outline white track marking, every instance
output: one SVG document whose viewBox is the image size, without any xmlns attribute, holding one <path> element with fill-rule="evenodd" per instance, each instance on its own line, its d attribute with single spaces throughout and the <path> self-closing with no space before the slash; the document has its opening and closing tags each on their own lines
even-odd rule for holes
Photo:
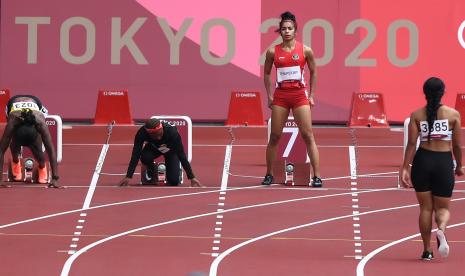
<svg viewBox="0 0 465 276">
<path fill-rule="evenodd" d="M 227 187 L 228 187 L 228 180 L 231 160 L 232 152 L 232 144 L 226 146 L 222 177 L 220 193 L 217 212 L 222 212 L 225 204 Z M 221 242 L 219 238 L 221 236 L 218 232 L 213 240 L 214 246 L 212 250 L 217 251 L 221 250 L 219 245 Z M 215 227 L 223 224 L 224 215 L 217 215 L 215 223 Z M 217 257 L 215 256 L 219 253 L 213 252 L 211 254 L 212 257 Z M 234 138 L 231 140 L 234 141 Z"/>
<path fill-rule="evenodd" d="M 348 215 L 330 218 L 293 227 L 284 229 L 263 235 L 246 241 L 236 245 L 223 252 L 217 257 L 215 259 L 212 263 L 210 267 L 210 271 L 209 276 L 216 276 L 219 263 L 227 256 L 238 249 L 244 246 L 262 239 L 270 237 L 279 234 L 298 229 L 303 228 L 310 226 L 324 223 L 343 219 L 353 217 L 356 215 L 351 214 L 353 215 Z M 360 216 L 388 211 L 401 209 L 415 207 L 419 204 L 413 204 L 411 205 L 407 205 L 375 210 L 360 213 L 356 216 Z M 461 200 L 465 200 L 465 198 L 460 198 L 455 201 Z"/>
<path fill-rule="evenodd" d="M 341 193 L 339 194 L 326 195 L 307 197 L 295 199 L 279 201 L 265 203 L 245 206 L 241 207 L 233 208 L 227 210 L 223 210 L 219 212 L 215 212 L 205 213 L 197 215 L 185 217 L 173 220 L 146 226 L 130 230 L 99 240 L 84 247 L 77 251 L 73 255 L 69 257 L 65 263 L 60 276 L 64 276 L 68 275 L 72 265 L 75 260 L 83 253 L 98 245 L 113 239 L 117 238 L 134 233 L 140 231 L 161 226 L 194 219 L 231 212 L 248 209 L 282 204 L 286 203 L 302 201 L 312 199 L 326 198 L 333 197 L 350 195 L 352 193 Z M 358 193 L 365 193 L 383 191 L 396 190 L 392 188 L 386 189 L 380 189 L 372 191 L 361 191 Z"/>
<path fill-rule="evenodd" d="M 399 146 L 391 145 L 393 146 L 379 145 L 359 145 L 356 147 L 363 148 L 403 148 L 403 146 Z M 104 144 L 102 143 L 84 143 L 80 144 L 74 143 L 65 143 L 67 144 L 63 144 L 63 146 L 101 146 Z M 191 146 L 200 147 L 224 147 L 230 144 L 194 144 Z M 268 145 L 266 144 L 235 144 L 232 146 L 237 147 L 265 147 Z M 318 148 L 346 148 L 349 146 L 347 145 L 318 145 Z M 112 146 L 119 146 L 132 147 L 133 145 L 134 144 L 126 143 L 114 143 L 116 144 L 111 143 Z"/>
<path fill-rule="evenodd" d="M 350 173 L 351 175 L 350 180 L 351 191 L 352 190 L 356 191 L 358 183 L 357 180 L 357 159 L 355 146 L 349 146 L 349 151 Z M 360 219 L 359 214 L 358 208 L 359 210 L 359 205 L 357 204 L 352 205 L 353 214 L 354 214 L 353 220 L 358 222 L 354 224 L 354 241 L 361 241 Z M 362 242 L 355 242 L 354 259 L 362 259 L 362 248 L 361 250 Z M 357 193 L 352 195 L 352 201 L 358 203 L 359 201 Z"/>
<path fill-rule="evenodd" d="M 420 233 L 416 233 L 418 234 L 411 235 L 407 237 L 394 241 L 378 248 L 374 250 L 368 254 L 358 263 L 356 271 L 356 275 L 359 276 L 364 276 L 364 269 L 367 262 L 369 261 L 376 255 L 382 251 L 397 244 L 407 241 L 420 236 Z M 447 228 L 452 228 L 465 225 L 465 221 L 461 223 L 447 226 Z M 452 201 L 463 200 L 463 198 L 462 198 L 458 199 Z M 437 230 L 437 229 L 432 230 L 432 232 L 438 231 Z"/>
<path fill-rule="evenodd" d="M 120 205 L 136 203 L 145 201 L 149 201 L 163 199 L 179 197 L 201 195 L 199 194 L 217 193 L 221 190 L 211 190 L 213 191 L 208 191 L 189 193 L 172 195 L 156 197 L 147 198 L 127 201 L 105 204 L 91 207 L 86 210 L 100 209 L 99 208 L 111 207 Z M 36 221 L 55 217 L 74 213 L 83 211 L 85 209 L 76 209 L 74 210 L 66 211 L 29 219 L 2 225 L 0 225 L 0 229 L 2 229 L 18 225 Z M 260 184 L 259 186 L 255 186 L 235 188 L 230 188 L 229 191 L 250 189 L 262 187 Z"/>
<path fill-rule="evenodd" d="M 222 178 L 221 185 L 221 191 L 225 191 L 227 189 L 227 185 L 230 168 L 231 157 L 232 153 L 232 145 L 227 145 L 226 148 L 225 153 L 225 157 L 224 161 Z"/>
<path fill-rule="evenodd" d="M 90 205 L 93 195 L 95 191 L 96 185 L 98 181 L 100 172 L 102 168 L 107 153 L 109 148 L 109 144 L 104 144 L 97 162 L 95 170 L 85 199 L 82 209 L 87 209 L 91 206 Z"/>
</svg>

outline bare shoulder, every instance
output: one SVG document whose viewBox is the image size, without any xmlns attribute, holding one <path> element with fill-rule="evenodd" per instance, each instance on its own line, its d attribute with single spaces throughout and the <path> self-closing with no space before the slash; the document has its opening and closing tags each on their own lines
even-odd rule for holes
<svg viewBox="0 0 465 276">
<path fill-rule="evenodd" d="M 303 46 L 305 56 L 309 57 L 313 57 L 314 55 L 313 56 L 313 52 L 312 48 L 308 47 L 310 46 L 304 45 Z"/>
<path fill-rule="evenodd" d="M 420 121 L 425 119 L 426 115 L 426 111 L 424 107 L 423 107 L 416 110 L 411 113 L 411 118 L 412 118 L 416 121 Z"/>
<path fill-rule="evenodd" d="M 458 111 L 455 109 L 451 107 L 446 105 L 443 105 L 441 106 L 444 111 L 446 114 L 454 116 L 455 115 L 460 115 Z"/>
<path fill-rule="evenodd" d="M 266 52 L 266 56 L 269 57 L 274 57 L 275 51 L 275 46 L 272 46 L 268 48 Z"/>
</svg>

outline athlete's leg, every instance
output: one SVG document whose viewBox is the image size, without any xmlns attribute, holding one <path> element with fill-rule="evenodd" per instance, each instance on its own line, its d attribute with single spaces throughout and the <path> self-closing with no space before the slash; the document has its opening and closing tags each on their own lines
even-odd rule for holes
<svg viewBox="0 0 465 276">
<path fill-rule="evenodd" d="M 181 171 L 180 166 L 180 161 L 177 155 L 173 153 L 165 155 L 166 175 L 166 177 L 168 185 L 172 186 L 176 186 L 180 184 L 180 175 Z"/>
<path fill-rule="evenodd" d="M 433 206 L 433 201 L 431 191 L 425 192 L 416 192 L 416 196 L 419 203 L 420 208 L 419 221 L 419 227 L 421 235 L 423 241 L 424 251 L 432 252 L 431 250 L 431 246 L 430 242 L 431 238 L 432 220 Z"/>
<path fill-rule="evenodd" d="M 17 144 L 14 140 L 15 139 L 12 139 L 10 145 L 10 151 L 12 156 L 12 160 L 14 163 L 18 163 L 19 161 L 19 156 L 21 152 L 21 146 Z"/>
<path fill-rule="evenodd" d="M 449 205 L 450 207 L 450 198 L 444 197 L 433 196 L 433 203 L 435 214 L 435 221 L 438 227 L 437 236 L 438 250 L 442 257 L 447 257 L 449 254 L 449 246 L 445 237 L 445 232 L 450 216 Z"/>
<path fill-rule="evenodd" d="M 272 105 L 271 124 L 271 128 L 269 140 L 266 151 L 266 155 L 267 175 L 273 175 L 273 164 L 276 158 L 276 154 L 278 145 L 284 126 L 289 114 L 289 109 L 276 105 Z"/>
<path fill-rule="evenodd" d="M 13 177 L 15 181 L 22 181 L 23 179 L 22 170 L 22 166 L 20 161 L 19 158 L 21 151 L 21 146 L 19 145 L 12 138 L 10 145 L 10 150 L 12 157 L 11 169 Z"/>
<path fill-rule="evenodd" d="M 161 153 L 154 147 L 151 144 L 147 143 L 142 150 L 140 159 L 141 163 L 145 165 L 147 170 L 147 175 L 149 176 L 153 176 L 155 171 L 155 167 L 153 161 L 161 155 Z M 150 178 L 151 177 L 147 178 L 150 179 Z"/>
<path fill-rule="evenodd" d="M 302 137 L 306 145 L 308 156 L 309 154 L 311 164 L 313 171 L 314 176 L 320 177 L 319 154 L 314 137 L 313 133 L 312 122 L 311 110 L 309 105 L 301 105 L 293 109 L 293 115 L 296 122 L 299 128 Z"/>
<path fill-rule="evenodd" d="M 45 163 L 45 156 L 42 145 L 43 145 L 42 140 L 40 136 L 39 135 L 35 142 L 31 145 L 28 147 L 30 148 L 34 158 L 37 161 L 38 165 L 38 179 L 37 181 L 42 184 L 46 184 L 49 181 L 48 170 Z"/>
<path fill-rule="evenodd" d="M 29 146 L 34 158 L 38 163 L 39 168 L 43 169 L 44 167 L 45 169 L 45 155 L 43 149 L 43 145 L 41 137 L 39 135 L 34 143 Z"/>
</svg>

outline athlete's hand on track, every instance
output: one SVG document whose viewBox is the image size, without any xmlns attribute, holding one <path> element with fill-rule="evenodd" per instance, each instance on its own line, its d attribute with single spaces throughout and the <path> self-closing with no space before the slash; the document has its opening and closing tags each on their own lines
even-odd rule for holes
<svg viewBox="0 0 465 276">
<path fill-rule="evenodd" d="M 191 178 L 191 187 L 204 187 L 197 178 L 193 178 L 192 180 Z"/>
<path fill-rule="evenodd" d="M 118 185 L 121 186 L 128 186 L 129 184 L 129 180 L 131 180 L 127 177 L 124 177 L 119 183 Z"/>
<path fill-rule="evenodd" d="M 10 188 L 11 186 L 0 182 L 0 188 Z"/>
<path fill-rule="evenodd" d="M 53 182 L 49 184 L 48 183 L 47 188 L 52 188 L 61 189 L 65 187 L 56 184 L 56 182 Z"/>
</svg>

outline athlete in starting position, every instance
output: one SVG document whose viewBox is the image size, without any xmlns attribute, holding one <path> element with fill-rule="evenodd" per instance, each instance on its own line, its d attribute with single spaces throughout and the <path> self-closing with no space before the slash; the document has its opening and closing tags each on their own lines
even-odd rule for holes
<svg viewBox="0 0 465 276">
<path fill-rule="evenodd" d="M 15 181 L 23 181 L 22 166 L 19 158 L 21 151 L 21 146 L 29 147 L 35 159 L 38 163 L 38 182 L 44 184 L 48 183 L 48 175 L 44 153 L 41 146 L 44 145 L 50 161 L 52 176 L 48 187 L 58 188 L 57 182 L 59 178 L 57 168 L 57 159 L 51 136 L 45 121 L 45 117 L 48 111 L 43 107 L 41 102 L 37 97 L 30 95 L 16 95 L 9 100 L 6 107 L 7 123 L 2 137 L 0 143 L 0 168 L 3 168 L 4 160 L 4 155 L 9 145 L 12 156 L 12 173 Z M 0 174 L 0 186 L 7 187 L 3 182 L 3 174 Z"/>
</svg>

